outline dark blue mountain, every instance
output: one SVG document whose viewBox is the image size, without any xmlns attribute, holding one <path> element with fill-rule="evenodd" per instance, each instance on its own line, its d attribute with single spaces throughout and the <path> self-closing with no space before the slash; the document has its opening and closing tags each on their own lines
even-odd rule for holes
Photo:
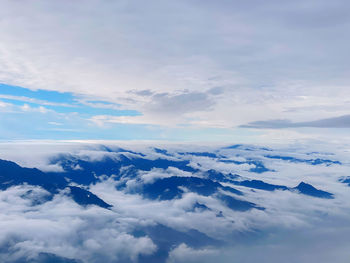
<svg viewBox="0 0 350 263">
<path fill-rule="evenodd" d="M 181 198 L 186 190 L 205 196 L 213 196 L 221 201 L 231 209 L 241 211 L 245 211 L 254 208 L 258 208 L 255 204 L 245 201 L 237 199 L 229 195 L 224 194 L 219 191 L 221 190 L 226 191 L 238 195 L 243 195 L 243 193 L 233 188 L 221 185 L 220 183 L 212 181 L 213 180 L 194 177 L 180 177 L 175 176 L 167 178 L 159 179 L 152 183 L 143 185 L 142 189 L 136 189 L 136 193 L 140 193 L 146 198 L 154 200 L 156 199 L 163 200 L 171 200 L 177 198 Z"/>
<path fill-rule="evenodd" d="M 247 161 L 247 163 L 251 165 L 252 163 L 255 167 L 249 169 L 250 172 L 258 173 L 262 173 L 270 171 L 274 171 L 272 170 L 271 170 L 265 167 L 263 163 L 262 162 L 257 160 L 251 160 L 253 159 Z"/>
<path fill-rule="evenodd" d="M 215 153 L 205 152 L 178 152 L 178 154 L 183 155 L 187 155 L 196 156 L 203 157 L 218 158 L 218 157 Z"/>
<path fill-rule="evenodd" d="M 64 172 L 60 172 L 52 173 L 50 174 L 56 175 L 67 178 L 74 182 L 78 184 L 88 185 L 98 182 L 99 180 L 98 176 L 103 175 L 109 176 L 113 174 L 118 175 L 121 167 L 122 166 L 121 162 L 118 162 L 111 158 L 107 157 L 100 161 L 88 161 L 82 160 L 70 155 L 61 155 L 51 160 L 51 164 L 55 164 L 61 166 L 64 170 Z"/>
<path fill-rule="evenodd" d="M 84 206 L 91 205 L 96 205 L 107 209 L 112 207 L 112 206 L 108 204 L 98 197 L 90 192 L 86 190 L 79 187 L 73 186 L 69 186 L 70 192 L 70 194 L 69 194 L 75 202 L 79 204 Z"/>
<path fill-rule="evenodd" d="M 243 181 L 233 181 L 234 184 L 251 188 L 269 191 L 280 190 L 288 190 L 289 188 L 285 186 L 281 185 L 277 185 L 266 183 L 260 180 L 245 180 Z"/>
<path fill-rule="evenodd" d="M 251 172 L 258 173 L 262 173 L 270 171 L 274 171 L 265 167 L 263 163 L 261 161 L 252 159 L 248 159 L 247 161 L 241 161 L 231 160 L 221 159 L 218 161 L 225 163 L 233 163 L 239 165 L 245 164 L 254 165 L 254 167 L 250 168 L 249 171 Z"/>
<path fill-rule="evenodd" d="M 161 263 L 165 262 L 169 254 L 169 251 L 174 247 L 184 243 L 187 245 L 196 249 L 209 246 L 217 246 L 223 243 L 210 237 L 194 229 L 192 229 L 182 232 L 166 226 L 165 225 L 157 224 L 157 225 L 139 229 L 135 230 L 132 234 L 137 237 L 146 236 L 150 237 L 157 245 L 157 251 L 152 255 L 141 255 L 138 262 L 149 263 Z"/>
<path fill-rule="evenodd" d="M 237 144 L 229 146 L 222 148 L 225 149 L 236 149 L 248 151 L 262 150 L 265 151 L 272 151 L 272 150 L 266 147 L 258 147 L 246 145 L 240 144 Z"/>
<path fill-rule="evenodd" d="M 197 170 L 189 166 L 190 161 L 177 161 L 159 158 L 155 160 L 152 160 L 144 158 L 129 158 L 125 156 L 121 156 L 121 164 L 124 166 L 132 165 L 136 167 L 136 168 L 140 170 L 149 171 L 153 169 L 154 168 L 159 168 L 166 169 L 170 167 L 175 167 L 181 170 L 189 172 L 196 172 Z"/>
<path fill-rule="evenodd" d="M 325 164 L 328 166 L 334 164 L 342 165 L 341 164 L 341 162 L 327 159 L 319 159 L 321 158 L 313 159 L 300 159 L 293 157 L 288 156 L 270 155 L 265 155 L 265 157 L 272 159 L 277 159 L 291 162 L 296 163 L 307 163 L 312 165 L 316 165 Z"/>
<path fill-rule="evenodd" d="M 301 182 L 297 187 L 291 188 L 281 185 L 277 185 L 266 183 L 260 180 L 246 180 L 242 181 L 236 181 L 232 182 L 233 184 L 246 187 L 268 191 L 283 190 L 298 190 L 298 192 L 307 195 L 320 198 L 326 198 L 330 199 L 333 198 L 333 194 L 325 191 L 319 190 L 312 186 L 312 185 Z"/>
<path fill-rule="evenodd" d="M 281 185 L 277 185 L 266 183 L 261 180 L 236 180 L 242 177 L 236 174 L 231 174 L 231 173 L 226 175 L 215 170 L 211 169 L 212 170 L 208 170 L 205 174 L 209 179 L 219 182 L 225 182 L 230 183 L 241 186 L 257 189 L 269 191 L 280 190 L 287 190 L 290 189 L 286 186 Z"/>
<path fill-rule="evenodd" d="M 67 184 L 66 180 L 62 177 L 57 175 L 48 176 L 43 172 L 35 168 L 24 168 L 20 166 L 13 162 L 4 160 L 0 160 L 0 189 L 3 190 L 15 185 L 27 184 L 30 185 L 39 186 L 51 193 L 57 193 L 57 189 L 63 189 Z"/>
<path fill-rule="evenodd" d="M 142 189 L 142 194 L 147 198 L 151 199 L 170 200 L 176 198 L 181 198 L 182 194 L 185 192 L 184 188 L 188 189 L 190 192 L 194 192 L 200 195 L 206 196 L 210 196 L 217 192 L 220 189 L 231 191 L 238 194 L 242 194 L 241 192 L 233 188 L 227 187 L 222 186 L 220 183 L 212 181 L 213 180 L 194 177 L 180 177 L 174 176 L 172 177 L 159 179 L 154 182 L 150 184 L 145 184 Z"/>
<path fill-rule="evenodd" d="M 237 144 L 229 146 L 222 148 L 225 149 L 237 149 L 243 147 L 243 145 L 241 144 Z"/>
<path fill-rule="evenodd" d="M 46 173 L 34 168 L 24 168 L 12 162 L 8 161 L 0 160 L 0 189 L 4 190 L 11 186 L 25 184 L 39 186 L 51 193 L 51 196 L 47 196 L 46 202 L 61 190 L 67 188 L 71 189 L 69 194 L 74 201 L 83 206 L 90 205 L 96 205 L 107 209 L 112 207 L 97 196 L 86 190 L 77 186 L 71 186 L 70 183 L 74 183 L 87 186 L 91 184 L 99 181 L 102 175 L 114 176 L 115 180 L 119 180 L 123 175 L 123 180 L 118 189 L 124 190 L 127 180 L 135 178 L 139 171 L 149 171 L 155 168 L 167 169 L 169 167 L 175 167 L 184 171 L 195 173 L 199 171 L 189 166 L 189 161 L 183 161 L 171 160 L 160 158 L 154 160 L 150 160 L 139 156 L 128 157 L 122 154 L 115 158 L 106 157 L 99 161 L 91 162 L 79 159 L 70 155 L 61 155 L 51 160 L 51 163 L 61 165 L 65 172 Z M 226 193 L 228 192 L 237 195 L 243 195 L 242 192 L 232 187 L 222 185 L 221 183 L 229 183 L 240 186 L 268 191 L 281 190 L 297 190 L 301 193 L 307 195 L 322 198 L 333 198 L 332 194 L 315 188 L 308 184 L 302 182 L 297 187 L 291 188 L 281 185 L 277 185 L 266 183 L 261 180 L 237 180 L 241 176 L 234 174 L 224 174 L 213 169 L 201 174 L 207 178 L 189 177 L 172 177 L 159 179 L 152 183 L 144 185 L 141 181 L 139 187 L 131 190 L 131 193 L 136 193 L 150 199 L 169 200 L 176 198 L 181 198 L 183 194 L 187 191 L 193 192 L 205 196 L 213 196 L 220 200 L 232 209 L 242 211 L 253 208 L 258 208 L 255 204 L 237 199 Z M 246 162 L 255 165 L 254 172 L 262 172 L 268 170 L 260 161 L 251 159 Z M 33 200 L 34 204 L 43 200 Z M 130 167 L 126 170 L 122 167 Z M 236 162 L 238 161 L 227 160 L 231 162 Z"/>
<path fill-rule="evenodd" d="M 115 148 L 112 149 L 112 148 L 105 145 L 100 145 L 99 148 L 100 151 L 110 152 L 121 153 L 131 153 L 137 155 L 141 155 L 139 156 L 145 157 L 146 155 L 142 153 L 138 152 L 136 152 L 122 148 L 119 147 Z"/>
<path fill-rule="evenodd" d="M 292 188 L 293 189 L 297 190 L 301 193 L 307 195 L 315 197 L 331 199 L 334 198 L 332 193 L 316 189 L 316 188 L 309 184 L 302 182 L 296 187 Z"/>
<path fill-rule="evenodd" d="M 5 190 L 12 186 L 27 184 L 27 185 L 38 186 L 48 191 L 52 195 L 47 196 L 45 200 L 33 200 L 33 204 L 38 204 L 38 202 L 47 201 L 51 200 L 53 196 L 59 192 L 59 191 L 68 187 L 70 190 L 70 195 L 75 202 L 79 204 L 84 206 L 89 205 L 97 205 L 104 208 L 112 207 L 106 203 L 95 195 L 88 191 L 78 187 L 69 186 L 68 181 L 63 177 L 59 175 L 55 174 L 47 174 L 35 168 L 25 168 L 20 166 L 13 162 L 2 160 L 0 160 L 0 189 Z M 24 198 L 28 198 L 31 196 L 29 194 L 27 196 L 23 196 Z"/>
<path fill-rule="evenodd" d="M 211 210 L 211 209 L 207 207 L 207 206 L 198 202 L 196 202 L 193 206 L 191 210 L 189 210 L 193 212 L 198 211 L 202 211 Z"/>
<path fill-rule="evenodd" d="M 240 178 L 240 176 L 235 174 L 235 175 L 230 174 L 226 175 L 222 173 L 218 172 L 214 170 L 208 170 L 205 174 L 208 178 L 214 181 L 219 182 L 224 182 L 229 183 L 240 186 L 256 189 L 268 191 L 283 190 L 297 190 L 303 194 L 321 198 L 333 198 L 333 194 L 317 189 L 310 185 L 302 182 L 296 187 L 292 188 L 282 185 L 269 184 L 261 180 L 236 180 Z M 227 190 L 235 194 L 242 195 L 243 193 L 236 189 L 232 188 L 231 189 L 227 189 L 223 186 L 220 188 L 223 190 Z M 350 184 L 350 178 L 346 179 L 342 179 L 342 182 Z M 234 191 L 230 190 L 234 189 Z"/>
<path fill-rule="evenodd" d="M 153 148 L 153 150 L 157 153 L 163 154 L 164 155 L 171 156 L 168 152 L 167 150 L 158 148 Z"/>
<path fill-rule="evenodd" d="M 51 164 L 59 164 L 64 170 L 64 172 L 56 173 L 52 173 L 50 174 L 60 175 L 73 181 L 79 184 L 90 185 L 91 183 L 95 183 L 99 181 L 99 176 L 104 175 L 110 176 L 114 175 L 116 180 L 119 180 L 120 176 L 120 171 L 122 167 L 134 167 L 136 170 L 149 171 L 155 168 L 167 169 L 169 167 L 175 167 L 181 170 L 189 172 L 196 172 L 197 170 L 189 166 L 189 161 L 177 161 L 159 158 L 155 160 L 152 160 L 140 157 L 128 157 L 122 154 L 120 154 L 117 159 L 106 157 L 99 161 L 87 161 L 75 158 L 74 156 L 68 155 L 62 155 L 51 160 Z"/>
<path fill-rule="evenodd" d="M 227 186 L 221 186 L 220 189 L 234 194 L 237 195 L 242 195 L 244 194 L 240 191 L 234 188 Z"/>
<path fill-rule="evenodd" d="M 240 177 L 239 175 L 235 174 L 231 174 L 231 173 L 226 175 L 222 173 L 212 169 L 211 169 L 204 173 L 204 174 L 207 178 L 213 180 L 213 181 L 224 182 L 232 182 L 236 179 Z"/>
<path fill-rule="evenodd" d="M 253 203 L 237 199 L 231 196 L 222 194 L 217 194 L 218 198 L 228 207 L 233 210 L 242 211 L 246 211 L 251 209 L 254 208 L 262 210 L 264 210 L 264 208 L 260 207 Z"/>
<path fill-rule="evenodd" d="M 350 177 L 344 177 L 346 178 L 342 178 L 339 180 L 340 182 L 348 184 L 349 187 L 350 185 Z"/>
</svg>

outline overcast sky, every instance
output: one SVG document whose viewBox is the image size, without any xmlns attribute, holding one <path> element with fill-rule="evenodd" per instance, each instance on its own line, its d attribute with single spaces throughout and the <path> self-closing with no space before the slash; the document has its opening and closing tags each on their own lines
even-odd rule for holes
<svg viewBox="0 0 350 263">
<path fill-rule="evenodd" d="M 346 135 L 350 124 L 342 124 L 342 120 L 346 121 L 350 111 L 349 43 L 350 21 L 350 5 L 348 1 L 305 0 L 287 1 L 268 0 L 264 1 L 194 1 L 109 1 L 105 0 L 49 1 L 39 0 L 33 1 L 10 0 L 1 2 L 0 15 L 0 84 L 0 139 L 150 139 L 233 140 L 244 137 L 255 138 L 278 132 L 294 137 L 312 136 L 325 133 L 326 128 L 337 129 L 336 133 Z M 310 130 L 301 127 L 313 128 L 310 136 Z"/>
</svg>

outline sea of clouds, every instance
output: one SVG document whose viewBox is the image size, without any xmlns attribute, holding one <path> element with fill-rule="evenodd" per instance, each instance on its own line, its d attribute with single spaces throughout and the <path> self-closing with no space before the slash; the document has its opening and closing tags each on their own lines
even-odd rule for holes
<svg viewBox="0 0 350 263">
<path fill-rule="evenodd" d="M 62 172 L 63 168 L 51 162 L 52 158 L 62 153 L 90 162 L 99 162 L 107 156 L 118 161 L 121 153 L 112 149 L 128 149 L 123 154 L 131 158 L 141 152 L 145 159 L 154 160 L 161 158 L 172 160 L 186 160 L 197 172 L 192 173 L 175 167 L 154 168 L 149 171 L 136 170 L 134 178 L 117 180 L 112 176 L 101 176 L 98 182 L 84 187 L 112 206 L 108 209 L 92 205 L 82 206 L 73 201 L 63 190 L 48 201 L 44 197 L 50 194 L 39 186 L 25 185 L 16 185 L 0 192 L 0 262 L 7 262 L 194 262 L 325 262 L 346 263 L 350 257 L 349 247 L 350 221 L 350 195 L 349 186 L 339 181 L 349 175 L 348 151 L 345 147 L 336 149 L 329 145 L 304 147 L 296 145 L 281 146 L 274 148 L 246 145 L 230 148 L 214 145 L 209 146 L 182 144 L 166 144 L 104 143 L 60 142 L 24 142 L 20 143 L 1 143 L 0 159 L 11 160 L 25 167 L 36 167 L 44 171 Z M 333 199 L 317 198 L 301 194 L 296 191 L 267 191 L 239 186 L 233 186 L 244 194 L 240 199 L 254 203 L 265 209 L 251 209 L 247 211 L 233 211 L 213 196 L 205 196 L 186 190 L 182 197 L 168 200 L 148 199 L 136 191 L 140 185 L 149 184 L 161 178 L 194 176 L 203 179 L 203 172 L 212 169 L 226 174 L 234 173 L 246 178 L 260 180 L 272 184 L 294 187 L 303 181 L 334 195 Z M 267 153 L 307 160 L 318 158 L 336 161 L 341 163 L 312 165 L 305 162 L 295 162 L 265 157 Z M 252 159 L 263 162 L 268 171 L 261 173 L 250 172 L 254 165 L 246 161 Z M 212 153 L 237 163 L 221 162 L 217 158 L 192 154 L 199 152 Z M 195 203 L 203 204 L 210 209 L 194 208 Z M 125 174 L 133 167 L 123 167 Z M 155 147 L 163 149 L 167 152 L 155 151 Z M 119 188 L 122 181 L 126 183 L 124 188 Z"/>
</svg>

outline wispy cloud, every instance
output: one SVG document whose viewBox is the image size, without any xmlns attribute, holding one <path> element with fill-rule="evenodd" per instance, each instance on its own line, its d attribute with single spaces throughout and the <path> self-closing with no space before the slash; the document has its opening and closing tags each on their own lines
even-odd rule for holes
<svg viewBox="0 0 350 263">
<path fill-rule="evenodd" d="M 286 120 L 278 120 L 260 121 L 252 122 L 240 127 L 246 128 L 269 129 L 292 128 L 300 128 L 304 127 L 319 128 L 350 128 L 350 115 L 344 115 L 344 116 L 329 118 L 312 121 L 304 122 L 293 122 Z"/>
</svg>

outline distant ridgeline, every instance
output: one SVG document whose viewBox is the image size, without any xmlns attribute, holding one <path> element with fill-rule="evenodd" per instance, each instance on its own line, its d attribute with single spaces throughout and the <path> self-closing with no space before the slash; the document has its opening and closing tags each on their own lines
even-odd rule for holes
<svg viewBox="0 0 350 263">
<path fill-rule="evenodd" d="M 301 182 L 295 187 L 271 184 L 263 181 L 240 176 L 234 170 L 230 173 L 224 173 L 214 169 L 203 170 L 190 165 L 193 160 L 176 159 L 175 156 L 200 157 L 211 158 L 223 163 L 232 163 L 238 165 L 248 165 L 248 172 L 255 173 L 276 172 L 264 166 L 262 160 L 251 158 L 244 160 L 231 160 L 219 152 L 181 152 L 171 153 L 164 149 L 154 148 L 157 158 L 148 159 L 146 154 L 122 149 L 113 150 L 105 146 L 100 146 L 107 152 L 117 154 L 118 158 L 106 156 L 97 161 L 91 161 L 70 154 L 60 155 L 51 159 L 51 164 L 56 164 L 62 167 L 65 172 L 43 172 L 35 168 L 24 168 L 11 161 L 0 160 L 0 189 L 4 190 L 10 187 L 24 184 L 41 187 L 49 193 L 46 197 L 46 201 L 51 200 L 54 195 L 61 192 L 70 197 L 81 206 L 96 205 L 110 210 L 111 206 L 89 190 L 89 185 L 93 184 L 112 176 L 114 180 L 118 181 L 117 189 L 132 194 L 138 194 L 148 199 L 157 200 L 170 200 L 176 198 L 181 198 L 184 193 L 191 192 L 205 196 L 213 196 L 233 210 L 244 211 L 251 209 L 265 209 L 261 206 L 243 199 L 244 193 L 233 186 L 238 186 L 257 190 L 272 191 L 289 191 L 319 198 L 333 198 L 333 194 L 316 188 L 306 182 Z M 167 169 L 173 167 L 183 171 L 186 175 L 156 178 L 148 183 L 143 181 L 136 176 L 141 172 L 148 172 L 154 169 Z M 340 165 L 340 162 L 326 159 L 300 159 L 292 157 L 266 154 L 265 158 L 281 160 L 296 163 L 304 163 L 312 165 Z M 240 145 L 234 145 L 223 149 L 253 151 L 254 149 Z M 131 189 L 126 187 L 129 180 L 135 180 L 138 186 Z M 270 149 L 262 148 L 266 152 L 270 152 Z M 348 179 L 344 179 L 343 183 L 348 183 Z M 200 159 L 196 158 L 200 167 Z"/>
</svg>

